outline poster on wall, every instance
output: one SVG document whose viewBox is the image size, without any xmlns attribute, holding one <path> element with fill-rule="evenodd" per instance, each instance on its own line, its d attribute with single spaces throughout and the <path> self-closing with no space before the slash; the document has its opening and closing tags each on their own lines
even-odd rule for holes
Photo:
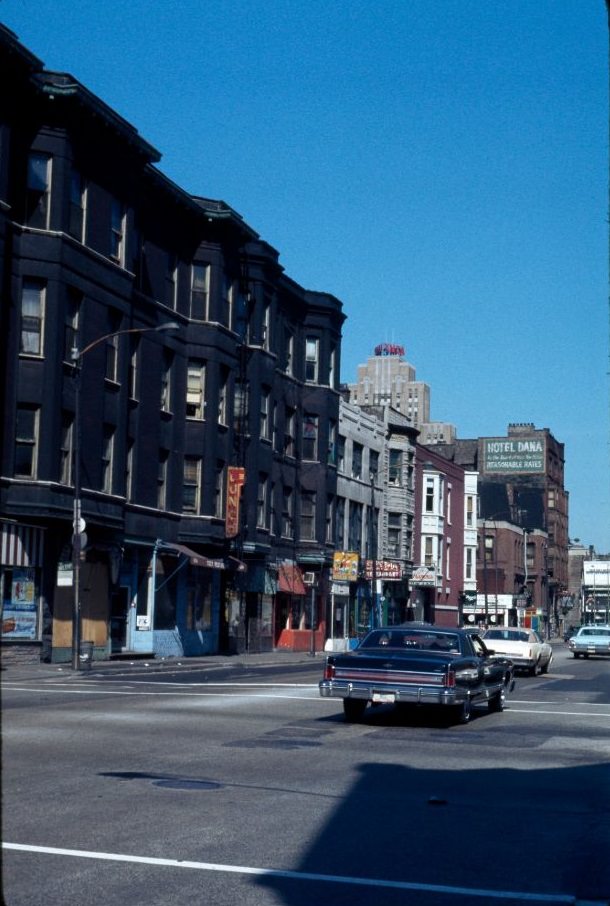
<svg viewBox="0 0 610 906">
<path fill-rule="evenodd" d="M 10 586 L 10 597 L 4 601 L 2 612 L 2 638 L 7 639 L 18 639 L 37 640 L 38 609 L 35 576 L 35 568 L 13 568 Z"/>
</svg>

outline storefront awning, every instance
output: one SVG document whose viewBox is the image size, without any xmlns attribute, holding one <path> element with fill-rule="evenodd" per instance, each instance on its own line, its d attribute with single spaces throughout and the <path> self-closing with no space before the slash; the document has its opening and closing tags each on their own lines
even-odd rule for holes
<svg viewBox="0 0 610 906">
<path fill-rule="evenodd" d="M 177 543 L 161 541 L 157 541 L 156 546 L 156 551 L 162 553 L 164 552 L 187 557 L 192 565 L 204 568 L 223 570 L 227 570 L 232 568 L 238 571 L 243 571 L 247 568 L 245 564 L 233 557 L 228 558 L 230 562 L 221 558 L 209 558 L 198 553 L 185 545 Z"/>
<path fill-rule="evenodd" d="M 278 591 L 284 593 L 299 596 L 306 596 L 306 590 L 301 570 L 297 565 L 287 564 L 281 564 L 279 568 L 278 577 Z"/>
<path fill-rule="evenodd" d="M 44 528 L 8 522 L 1 524 L 0 553 L 0 564 L 4 566 L 41 567 L 43 563 L 43 552 Z"/>
</svg>

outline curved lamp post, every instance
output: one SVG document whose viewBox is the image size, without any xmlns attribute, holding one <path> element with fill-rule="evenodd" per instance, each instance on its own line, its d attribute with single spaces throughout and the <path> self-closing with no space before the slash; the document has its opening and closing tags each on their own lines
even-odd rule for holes
<svg viewBox="0 0 610 906">
<path fill-rule="evenodd" d="M 73 593 L 72 636 L 72 651 L 71 664 L 73 669 L 79 669 L 81 638 L 80 567 L 83 544 L 82 532 L 84 528 L 82 524 L 81 501 L 81 412 L 80 389 L 80 373 L 83 357 L 92 349 L 107 340 L 126 334 L 140 334 L 150 332 L 162 332 L 180 329 L 178 322 L 165 322 L 156 327 L 130 328 L 111 332 L 99 337 L 81 349 L 73 347 L 71 351 L 71 359 L 74 366 L 75 388 L 74 457 L 74 491 L 73 514 Z"/>
</svg>

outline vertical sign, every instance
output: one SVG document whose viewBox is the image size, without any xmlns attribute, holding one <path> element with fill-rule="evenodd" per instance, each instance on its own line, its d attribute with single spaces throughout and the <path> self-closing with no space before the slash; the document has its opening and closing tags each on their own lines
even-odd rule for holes
<svg viewBox="0 0 610 906">
<path fill-rule="evenodd" d="M 245 469 L 242 467 L 229 467 L 227 469 L 227 489 L 225 523 L 225 534 L 227 538 L 235 537 L 239 531 L 239 519 L 240 509 L 241 489 L 245 482 Z"/>
</svg>

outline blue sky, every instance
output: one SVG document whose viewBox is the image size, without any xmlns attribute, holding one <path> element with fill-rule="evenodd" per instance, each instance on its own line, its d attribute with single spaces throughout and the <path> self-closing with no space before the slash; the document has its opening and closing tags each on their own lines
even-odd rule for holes
<svg viewBox="0 0 610 906">
<path fill-rule="evenodd" d="M 431 385 L 431 418 L 455 423 L 459 437 L 504 436 L 509 422 L 531 422 L 550 429 L 566 448 L 566 486 L 570 493 L 570 536 L 610 552 L 610 485 L 608 249 L 608 29 L 604 0 L 181 0 L 1 0 L 0 19 L 51 69 L 69 72 L 131 122 L 163 155 L 160 168 L 187 191 L 227 201 L 278 251 L 287 273 L 302 285 L 338 295 L 347 315 L 342 348 L 342 380 L 351 382 L 378 342 L 402 343 L 418 377 Z"/>
</svg>

